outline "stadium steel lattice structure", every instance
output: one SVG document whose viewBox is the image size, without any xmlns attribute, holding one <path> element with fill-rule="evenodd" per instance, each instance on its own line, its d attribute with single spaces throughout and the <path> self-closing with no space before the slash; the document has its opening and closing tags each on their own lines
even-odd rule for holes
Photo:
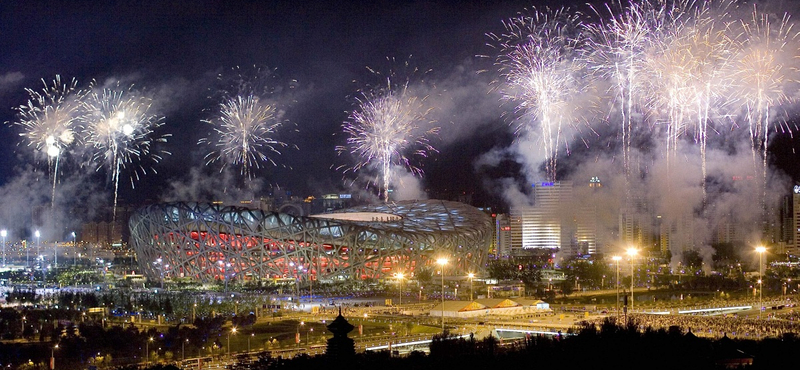
<svg viewBox="0 0 800 370">
<path fill-rule="evenodd" d="M 167 277 L 187 277 L 205 282 L 218 281 L 264 279 L 292 279 L 296 281 L 386 277 L 398 272 L 411 273 L 422 266 L 435 264 L 437 258 L 449 258 L 448 273 L 453 275 L 479 271 L 485 262 L 492 235 L 492 222 L 490 217 L 478 209 L 461 203 L 437 200 L 408 201 L 351 208 L 337 212 L 303 217 L 248 208 L 196 203 L 170 203 L 150 205 L 137 210 L 129 220 L 130 241 L 145 275 L 150 279 L 161 280 Z"/>
</svg>

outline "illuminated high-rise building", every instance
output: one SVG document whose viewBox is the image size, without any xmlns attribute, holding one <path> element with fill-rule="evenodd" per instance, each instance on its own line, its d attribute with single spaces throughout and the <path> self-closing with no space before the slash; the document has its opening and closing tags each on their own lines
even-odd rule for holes
<svg viewBox="0 0 800 370">
<path fill-rule="evenodd" d="M 509 216 L 505 214 L 496 214 L 494 218 L 495 226 L 495 236 L 493 244 L 493 254 L 497 257 L 506 257 L 511 254 L 512 242 L 511 221 Z"/>
<path fill-rule="evenodd" d="M 800 184 L 793 187 L 792 198 L 792 206 L 791 210 L 792 220 L 792 240 L 787 245 L 787 252 L 796 255 L 800 252 Z"/>
<path fill-rule="evenodd" d="M 522 251 L 534 249 L 550 249 L 565 252 L 569 255 L 597 253 L 597 228 L 596 211 L 589 206 L 577 203 L 574 194 L 573 183 L 569 181 L 559 182 L 538 182 L 533 185 L 533 205 L 513 208 L 510 218 L 510 224 L 512 251 Z M 596 177 L 588 186 L 599 189 L 602 185 Z"/>
</svg>

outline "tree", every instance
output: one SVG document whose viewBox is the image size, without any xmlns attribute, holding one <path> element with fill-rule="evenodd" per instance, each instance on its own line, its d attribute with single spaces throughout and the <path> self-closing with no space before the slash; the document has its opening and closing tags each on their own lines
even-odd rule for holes
<svg viewBox="0 0 800 370">
<path fill-rule="evenodd" d="M 493 260 L 488 263 L 487 272 L 490 278 L 500 280 L 506 280 L 513 279 L 514 275 L 514 271 L 518 266 L 510 261 L 504 260 Z"/>
<path fill-rule="evenodd" d="M 569 279 L 562 281 L 560 284 L 560 286 L 562 293 L 565 297 L 573 293 L 574 291 L 573 281 L 570 279 Z"/>
<path fill-rule="evenodd" d="M 685 265 L 695 269 L 702 267 L 703 260 L 698 251 L 694 249 L 690 249 L 692 250 L 687 250 L 683 252 L 682 256 L 682 260 Z"/>
<path fill-rule="evenodd" d="M 420 284 L 427 285 L 432 281 L 433 275 L 433 271 L 428 267 L 424 267 L 418 270 L 415 275 Z"/>
<path fill-rule="evenodd" d="M 533 289 L 541 280 L 541 270 L 529 268 L 527 268 L 518 272 L 519 280 L 521 280 L 527 289 Z"/>
</svg>

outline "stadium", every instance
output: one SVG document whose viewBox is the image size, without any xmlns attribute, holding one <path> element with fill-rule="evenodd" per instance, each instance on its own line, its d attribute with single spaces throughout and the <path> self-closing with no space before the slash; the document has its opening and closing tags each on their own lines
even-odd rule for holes
<svg viewBox="0 0 800 370">
<path fill-rule="evenodd" d="M 283 279 L 322 281 L 389 277 L 400 271 L 409 276 L 422 267 L 435 264 L 438 258 L 448 258 L 446 275 L 456 275 L 479 271 L 485 262 L 492 235 L 492 219 L 483 212 L 463 203 L 438 200 L 425 200 L 355 207 L 335 212 L 301 217 L 249 208 L 184 202 L 149 205 L 137 210 L 129 220 L 130 242 L 145 276 L 156 281 L 168 278 L 190 278 L 203 282 L 238 280 Z"/>
</svg>

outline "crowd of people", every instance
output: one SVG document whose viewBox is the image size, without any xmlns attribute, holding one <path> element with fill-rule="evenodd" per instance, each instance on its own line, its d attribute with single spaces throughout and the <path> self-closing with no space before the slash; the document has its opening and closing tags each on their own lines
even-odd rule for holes
<svg viewBox="0 0 800 370">
<path fill-rule="evenodd" d="M 715 314 L 657 314 L 652 312 L 642 311 L 635 313 L 628 313 L 626 317 L 629 321 L 635 323 L 640 331 L 651 329 L 667 329 L 671 327 L 678 327 L 685 333 L 691 332 L 695 336 L 717 338 L 726 337 L 744 339 L 760 339 L 768 337 L 781 337 L 787 334 L 800 334 L 800 314 L 797 310 L 797 300 L 794 296 L 778 300 L 772 300 L 764 303 L 764 310 L 759 314 L 746 316 L 733 312 L 719 312 Z M 599 326 L 606 317 L 600 316 L 582 321 L 579 324 L 593 324 Z M 727 306 L 746 306 L 759 307 L 759 302 L 743 302 L 727 302 Z"/>
</svg>

